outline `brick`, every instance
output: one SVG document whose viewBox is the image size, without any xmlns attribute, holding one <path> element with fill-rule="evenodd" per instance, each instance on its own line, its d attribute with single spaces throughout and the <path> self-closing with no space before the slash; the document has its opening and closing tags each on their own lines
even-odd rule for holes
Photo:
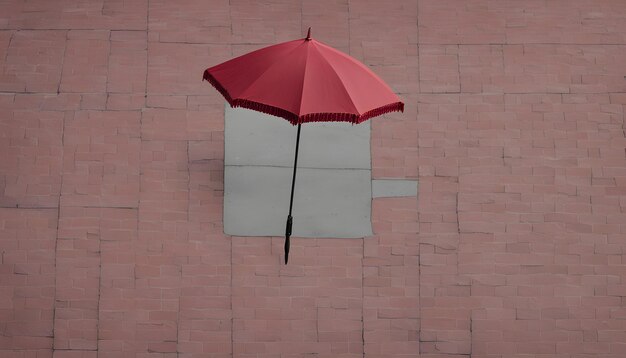
<svg viewBox="0 0 626 358">
<path fill-rule="evenodd" d="M 81 94 L 80 109 L 87 110 L 102 110 L 106 109 L 107 99 L 108 101 L 108 95 L 103 93 L 96 94 Z"/>
<path fill-rule="evenodd" d="M 219 105 L 214 107 L 209 111 L 193 111 L 149 108 L 142 112 L 142 136 L 149 140 L 210 140 L 213 131 L 224 131 L 224 121 L 223 106 Z"/>
<path fill-rule="evenodd" d="M 304 36 L 301 22 L 289 14 L 301 13 L 301 5 L 296 3 L 281 3 L 274 6 L 266 6 L 252 1 L 244 0 L 232 3 L 230 7 L 232 32 L 231 43 L 246 43 L 263 44 L 276 43 Z M 253 18 L 256 21 L 248 21 Z"/>
<path fill-rule="evenodd" d="M 96 2 L 88 2 L 78 5 L 72 2 L 63 0 L 53 5 L 45 3 L 35 3 L 17 7 L 13 10 L 12 15 L 7 24 L 8 28 L 25 29 L 39 29 L 43 30 L 50 29 L 83 28 L 99 29 L 122 28 L 131 30 L 146 30 L 146 21 L 147 1 L 141 0 L 129 4 L 119 1 L 111 1 L 104 4 Z"/>
<path fill-rule="evenodd" d="M 0 147 L 6 155 L 0 162 L 0 202 L 3 206 L 48 207 L 58 206 L 61 180 L 62 137 L 64 116 L 63 112 L 38 111 L 15 109 L 9 111 L 9 116 L 0 120 L 0 125 L 10 137 L 0 138 Z"/>
<path fill-rule="evenodd" d="M 81 31 L 75 32 L 69 31 L 68 36 L 63 64 L 63 74 L 59 88 L 61 92 L 106 92 L 108 59 L 110 49 L 109 36 L 109 31 Z"/>
<path fill-rule="evenodd" d="M 180 95 L 149 95 L 146 99 L 146 107 L 151 108 L 177 109 L 186 109 L 188 104 L 188 96 Z M 216 97 L 216 100 L 220 101 L 217 103 L 223 103 L 220 99 Z"/>
<path fill-rule="evenodd" d="M 65 171 L 62 191 L 64 205 L 75 206 L 85 205 L 102 206 L 136 207 L 139 198 L 140 120 L 140 113 L 129 111 L 122 112 L 80 111 L 75 113 L 73 118 L 66 120 L 64 134 L 65 152 L 64 159 Z"/>
<path fill-rule="evenodd" d="M 495 12 L 489 11 L 487 7 L 481 6 L 458 6 L 459 2 L 455 1 L 451 2 L 436 4 L 423 4 L 426 6 L 421 7 L 419 15 L 420 33 L 420 39 L 426 43 L 499 43 L 504 42 L 506 34 L 504 32 L 505 20 Z M 442 18 L 447 20 L 442 22 L 437 20 Z M 477 26 L 479 22 L 482 26 Z"/>
<path fill-rule="evenodd" d="M 312 3 L 302 3 L 302 29 L 303 31 L 310 26 L 313 30 L 316 38 L 324 39 L 324 42 L 346 53 L 349 47 L 349 7 L 347 3 L 327 0 Z"/>
<path fill-rule="evenodd" d="M 9 33 L 3 32 L 1 39 L 5 39 L 8 35 L 9 40 L 6 47 L 1 47 L 5 55 L 3 60 L 0 60 L 2 71 L 0 75 L 0 90 L 12 92 L 57 92 L 61 78 L 61 73 L 66 43 L 66 31 L 18 31 Z M 0 40 L 0 44 L 7 42 Z"/>
<path fill-rule="evenodd" d="M 56 350 L 54 353 L 53 358 L 96 358 L 98 353 L 97 351 L 91 350 L 72 350 L 66 351 L 60 350 Z"/>
<path fill-rule="evenodd" d="M 33 350 L 50 350 L 52 346 L 55 277 L 54 250 L 56 234 L 57 209 L 30 209 L 2 208 L 0 214 L 0 248 L 3 254 L 2 267 L 0 271 L 0 282 L 3 311 L 10 311 L 10 314 L 3 314 L 3 329 L 2 350 L 28 351 Z M 32 246 L 18 244 L 23 241 L 32 242 Z"/>
<path fill-rule="evenodd" d="M 462 90 L 471 92 L 482 91 L 491 92 L 495 91 L 524 92 L 528 93 L 537 92 L 582 92 L 621 91 L 622 86 L 619 82 L 615 66 L 609 58 L 624 56 L 620 49 L 595 51 L 589 47 L 570 45 L 565 45 L 554 48 L 541 45 L 492 45 L 490 46 L 462 46 L 459 55 L 461 86 Z M 589 51 L 592 57 L 603 58 L 602 62 L 607 62 L 607 66 L 598 69 L 592 61 L 585 63 L 581 69 L 570 68 L 567 72 L 561 72 L 551 69 L 558 63 L 568 62 L 572 52 L 577 50 L 582 51 Z M 583 69 L 587 72 L 575 73 L 583 78 L 582 83 L 573 82 L 569 74 Z M 598 73 L 597 76 L 585 78 L 583 74 L 589 72 Z M 541 62 L 535 59 L 542 57 Z"/>
<path fill-rule="evenodd" d="M 111 110 L 140 110 L 144 108 L 145 104 L 145 95 L 142 93 L 138 94 L 137 93 L 133 94 L 108 94 L 106 104 L 106 109 Z"/>
<path fill-rule="evenodd" d="M 117 231 L 122 227 L 125 219 L 133 222 L 130 230 L 134 230 L 137 214 L 125 209 L 68 208 L 63 210 L 59 223 L 60 242 L 58 246 L 57 269 L 57 305 L 55 311 L 55 347 L 75 351 L 77 355 L 82 349 L 93 350 L 98 348 L 98 329 L 99 308 L 103 300 L 102 307 L 106 307 L 107 288 L 111 276 L 115 277 L 116 265 L 108 265 L 102 258 L 101 253 L 105 250 L 102 246 L 102 240 L 107 240 L 111 231 Z M 122 270 L 121 277 L 132 275 L 132 270 Z M 104 288 L 100 287 L 103 282 Z"/>
<path fill-rule="evenodd" d="M 130 93 L 134 94 L 138 93 L 143 95 L 146 89 L 147 59 L 147 38 L 145 33 L 136 31 L 112 31 L 110 37 L 110 52 L 108 60 L 108 67 L 106 87 L 106 91 L 110 93 Z"/>
<path fill-rule="evenodd" d="M 203 43 L 227 43 L 231 40 L 230 8 L 230 4 L 225 1 L 219 1 L 215 3 L 209 8 L 195 1 L 189 0 L 175 6 L 167 1 L 160 1 L 150 2 L 149 19 L 151 26 L 151 35 L 160 42 Z"/>
<path fill-rule="evenodd" d="M 460 92 L 459 51 L 459 47 L 455 45 L 440 46 L 434 45 L 424 45 L 419 47 L 420 83 L 420 88 L 422 92 L 431 93 L 441 93 Z"/>
<path fill-rule="evenodd" d="M 147 91 L 149 95 L 211 95 L 217 97 L 221 95 L 213 90 L 209 84 L 202 80 L 202 72 L 207 68 L 227 60 L 231 56 L 230 47 L 225 45 L 188 44 L 178 43 L 151 43 L 148 49 L 149 64 L 147 78 Z M 207 58 L 211 58 L 211 62 L 207 62 Z"/>
</svg>

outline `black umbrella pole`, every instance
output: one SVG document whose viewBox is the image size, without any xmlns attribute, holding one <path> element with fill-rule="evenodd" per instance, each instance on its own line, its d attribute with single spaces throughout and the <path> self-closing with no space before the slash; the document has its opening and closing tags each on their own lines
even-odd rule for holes
<svg viewBox="0 0 626 358">
<path fill-rule="evenodd" d="M 289 212 L 286 224 L 285 241 L 284 247 L 285 257 L 285 264 L 289 263 L 288 262 L 288 258 L 290 246 L 290 238 L 292 231 L 292 226 L 293 220 L 292 215 L 293 202 L 295 185 L 296 177 L 297 165 L 299 144 L 301 127 L 301 124 L 298 124 L 295 155 L 292 181 L 290 201 Z"/>
</svg>

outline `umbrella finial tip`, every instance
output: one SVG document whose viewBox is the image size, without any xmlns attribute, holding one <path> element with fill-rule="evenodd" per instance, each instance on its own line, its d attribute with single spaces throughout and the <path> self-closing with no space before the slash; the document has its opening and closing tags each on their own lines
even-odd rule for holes
<svg viewBox="0 0 626 358">
<path fill-rule="evenodd" d="M 311 27 L 309 27 L 308 30 L 306 40 L 310 40 L 311 38 Z"/>
</svg>

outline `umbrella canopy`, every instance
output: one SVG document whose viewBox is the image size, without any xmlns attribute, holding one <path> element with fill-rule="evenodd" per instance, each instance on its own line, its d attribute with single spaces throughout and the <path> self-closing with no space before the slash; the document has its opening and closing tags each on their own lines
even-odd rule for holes
<svg viewBox="0 0 626 358">
<path fill-rule="evenodd" d="M 267 47 L 244 55 L 204 70 L 203 79 L 208 81 L 222 94 L 232 107 L 242 107 L 281 117 L 298 126 L 289 212 L 286 223 L 285 242 L 285 263 L 287 265 L 293 220 L 292 213 L 301 123 L 340 121 L 354 123 L 360 123 L 370 118 L 394 111 L 403 111 L 404 104 L 383 81 L 364 65 L 351 57 L 311 38 L 310 27 L 306 38 L 287 42 Z"/>
<path fill-rule="evenodd" d="M 203 78 L 212 84 L 226 99 L 232 107 L 243 107 L 284 118 L 294 125 L 307 122 L 340 121 L 355 123 L 360 123 L 370 118 L 392 111 L 403 111 L 404 105 L 395 93 L 376 75 L 367 67 L 355 59 L 329 46 L 310 37 L 310 28 L 307 38 L 287 42 L 267 47 L 241 56 L 205 70 Z"/>
</svg>

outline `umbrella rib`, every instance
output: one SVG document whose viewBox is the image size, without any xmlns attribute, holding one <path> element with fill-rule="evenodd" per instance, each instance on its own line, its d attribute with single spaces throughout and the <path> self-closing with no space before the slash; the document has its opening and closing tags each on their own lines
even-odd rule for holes
<svg viewBox="0 0 626 358">
<path fill-rule="evenodd" d="M 393 92 L 393 91 L 386 82 L 381 79 L 371 68 L 362 62 L 356 60 L 352 57 L 342 52 L 338 51 L 331 47 L 323 43 L 319 43 L 320 47 L 325 51 L 329 51 L 335 55 L 343 58 L 352 64 L 362 68 L 362 69 L 368 73 L 384 87 L 390 90 L 389 91 Z"/>
<path fill-rule="evenodd" d="M 238 97 L 242 98 L 244 101 L 263 104 L 262 105 L 274 108 L 279 108 L 263 103 L 249 100 L 244 98 L 247 91 L 255 85 L 258 81 L 262 79 L 265 74 L 271 69 L 277 66 L 283 62 L 281 61 L 276 61 L 269 66 L 251 83 L 242 92 Z M 295 46 L 295 47 L 284 56 L 283 59 L 287 58 L 296 51 L 296 50 L 305 43 Z M 281 109 L 284 111 L 292 113 L 283 109 Z M 293 114 L 297 117 L 299 115 Z"/>
<path fill-rule="evenodd" d="M 339 81 L 342 85 L 342 89 L 347 96 L 350 101 L 350 102 L 356 113 L 360 114 L 356 115 L 357 118 L 361 115 L 356 105 L 350 94 L 346 88 L 345 83 L 339 74 L 335 71 L 333 67 L 330 63 L 325 57 L 319 50 L 316 45 L 314 46 L 315 50 L 321 55 L 319 57 L 323 59 L 323 60 L 329 68 L 333 69 L 334 70 L 329 72 L 335 75 L 335 76 Z"/>
<path fill-rule="evenodd" d="M 390 112 L 398 111 L 403 112 L 404 110 L 404 103 L 398 100 L 398 101 L 368 110 L 362 113 L 357 110 L 356 112 L 359 113 L 354 120 L 353 123 L 360 123 L 370 118 Z M 351 57 L 344 53 L 337 51 L 323 43 L 317 43 L 319 44 L 318 52 L 323 53 L 322 49 L 325 51 L 332 51 L 332 53 L 345 59 L 355 65 L 360 67 L 365 71 L 370 74 L 373 79 L 393 93 L 392 89 L 378 76 L 366 65 L 358 61 L 356 61 Z M 354 106 L 354 102 L 350 94 L 345 87 L 345 83 L 339 72 L 334 72 L 344 86 L 344 88 Z M 320 56 L 328 63 L 329 63 L 325 56 Z"/>
<path fill-rule="evenodd" d="M 310 54 L 310 43 L 313 41 L 308 40 L 304 43 L 306 44 L 308 41 L 309 45 L 306 50 L 307 50 L 306 56 L 305 65 L 303 73 L 302 84 L 300 91 L 300 104 L 298 110 L 298 122 L 301 123 L 301 118 L 303 102 L 303 97 L 305 88 L 306 78 L 309 66 L 308 65 L 308 61 Z"/>
</svg>

